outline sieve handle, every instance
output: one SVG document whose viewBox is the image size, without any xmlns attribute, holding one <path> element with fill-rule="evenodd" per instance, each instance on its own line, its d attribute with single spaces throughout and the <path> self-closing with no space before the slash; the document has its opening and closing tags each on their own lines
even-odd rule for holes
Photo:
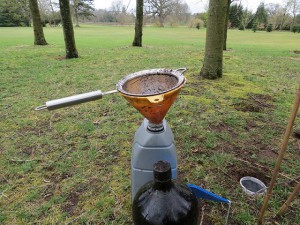
<svg viewBox="0 0 300 225">
<path fill-rule="evenodd" d="M 187 70 L 187 68 L 179 68 L 174 71 L 181 71 L 182 73 L 182 74 L 186 72 Z"/>
<path fill-rule="evenodd" d="M 75 105 L 86 102 L 97 100 L 102 98 L 103 96 L 104 95 L 114 93 L 118 91 L 116 90 L 115 90 L 107 92 L 103 92 L 99 90 L 97 91 L 95 91 L 81 94 L 67 97 L 53 100 L 49 101 L 46 102 L 45 105 L 40 106 L 35 108 L 36 111 L 42 110 L 44 109 L 53 110 L 61 108 Z"/>
</svg>

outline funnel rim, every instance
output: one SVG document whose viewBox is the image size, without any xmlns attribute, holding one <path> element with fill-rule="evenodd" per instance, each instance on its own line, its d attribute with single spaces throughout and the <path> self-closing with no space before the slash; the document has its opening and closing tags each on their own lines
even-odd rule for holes
<svg viewBox="0 0 300 225">
<path fill-rule="evenodd" d="M 133 73 L 126 76 L 120 80 L 119 81 L 116 86 L 116 89 L 123 94 L 128 96 L 145 97 L 160 95 L 171 91 L 177 88 L 182 85 L 185 81 L 185 78 L 182 73 L 178 70 L 169 69 L 163 68 L 158 68 L 160 69 L 156 69 L 144 70 Z M 137 94 L 128 92 L 123 89 L 124 84 L 129 81 L 136 78 L 141 77 L 147 75 L 169 75 L 173 76 L 177 78 L 177 83 L 173 87 L 155 94 Z"/>
</svg>

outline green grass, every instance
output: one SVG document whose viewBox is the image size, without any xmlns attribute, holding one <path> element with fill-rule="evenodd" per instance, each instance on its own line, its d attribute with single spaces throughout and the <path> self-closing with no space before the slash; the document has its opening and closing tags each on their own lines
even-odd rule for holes
<svg viewBox="0 0 300 225">
<path fill-rule="evenodd" d="M 134 27 L 84 26 L 75 29 L 76 44 L 81 58 L 63 61 L 64 51 L 62 28 L 44 28 L 48 46 L 33 46 L 33 28 L 0 28 L 0 172 L 0 224 L 132 224 L 130 206 L 130 168 L 131 146 L 134 133 L 142 121 L 143 117 L 118 94 L 106 96 L 101 100 L 51 112 L 37 112 L 33 109 L 48 100 L 100 89 L 104 91 L 113 90 L 118 80 L 130 73 L 150 68 L 174 68 L 187 67 L 187 83 L 166 117 L 174 134 L 178 153 L 179 179 L 183 182 L 195 183 L 233 201 L 233 206 L 229 224 L 255 224 L 263 199 L 252 199 L 244 195 L 239 187 L 239 177 L 246 175 L 253 175 L 268 183 L 275 163 L 276 157 L 289 116 L 297 87 L 300 83 L 299 56 L 292 51 L 299 50 L 299 35 L 288 32 L 258 32 L 230 30 L 228 34 L 228 51 L 224 52 L 224 74 L 222 79 L 212 81 L 200 79 L 199 73 L 202 66 L 205 42 L 205 30 L 182 28 L 162 28 L 145 27 L 142 48 L 131 47 Z M 280 175 L 266 215 L 268 221 L 283 203 L 295 185 Z M 298 142 L 292 138 L 281 171 L 288 177 L 298 177 L 300 169 Z M 206 202 L 204 213 L 206 223 L 222 224 L 225 216 L 225 206 Z M 289 225 L 300 222 L 299 199 L 295 199 L 290 211 L 278 222 Z M 265 167 L 256 169 L 255 163 Z M 299 126 L 299 116 L 295 123 Z"/>
</svg>

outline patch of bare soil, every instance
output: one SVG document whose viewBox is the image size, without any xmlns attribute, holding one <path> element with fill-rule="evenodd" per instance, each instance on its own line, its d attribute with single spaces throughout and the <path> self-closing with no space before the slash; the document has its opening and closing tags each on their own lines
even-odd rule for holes
<svg viewBox="0 0 300 225">
<path fill-rule="evenodd" d="M 65 60 L 67 58 L 64 56 L 57 56 L 53 59 L 55 59 L 59 61 Z"/>
<path fill-rule="evenodd" d="M 2 175 L 1 177 L 0 175 L 0 185 L 4 184 L 8 184 L 9 182 L 9 181 L 6 177 Z"/>
<path fill-rule="evenodd" d="M 45 176 L 45 179 L 49 180 L 54 183 L 58 183 L 62 181 L 63 180 L 64 180 L 73 176 L 73 174 L 65 172 L 63 173 L 56 173 L 56 172 Z M 47 166 L 43 168 L 44 170 L 49 171 L 53 171 L 55 168 L 51 166 Z"/>
<path fill-rule="evenodd" d="M 236 137 L 237 135 L 236 131 L 234 131 L 234 129 L 226 124 L 227 123 L 222 122 L 216 125 L 210 124 L 210 128 L 214 131 L 217 131 L 215 132 L 220 133 L 226 131 L 230 133 L 232 137 Z"/>
<path fill-rule="evenodd" d="M 223 139 L 216 145 L 215 150 L 231 154 L 240 159 L 245 160 L 250 163 L 255 163 L 255 159 L 258 158 L 269 160 L 276 160 L 278 153 L 273 148 L 270 144 L 263 142 L 260 137 L 256 138 L 257 137 L 253 137 L 249 139 L 241 140 L 238 143 L 234 141 L 230 141 Z M 232 128 L 225 123 L 220 123 L 216 125 L 211 125 L 209 126 L 213 131 L 218 133 L 227 132 L 232 138 L 232 140 L 237 140 L 238 136 L 237 131 Z M 247 120 L 246 124 L 244 128 L 246 131 L 255 130 L 253 129 L 259 130 L 260 128 L 254 120 Z"/>
<path fill-rule="evenodd" d="M 300 57 L 290 57 L 291 60 L 297 60 L 298 61 L 299 60 L 300 62 Z"/>
<path fill-rule="evenodd" d="M 239 111 L 248 112 L 262 112 L 267 108 L 271 108 L 274 106 L 271 104 L 272 98 L 270 95 L 258 94 L 256 94 L 248 93 L 248 98 L 246 99 L 241 100 L 239 103 L 234 104 L 234 108 Z"/>
<path fill-rule="evenodd" d="M 266 218 L 266 222 L 268 222 L 265 224 L 276 224 L 274 225 L 281 224 L 287 224 L 282 221 L 286 220 L 284 221 L 289 221 L 289 217 L 291 222 L 293 220 L 294 220 L 295 216 L 296 218 L 299 212 L 299 209 L 295 207 L 291 206 L 290 206 L 288 210 L 285 214 L 282 215 L 284 216 L 277 216 L 274 218 Z"/>
<path fill-rule="evenodd" d="M 278 154 L 270 149 L 266 149 L 259 151 L 258 156 L 258 158 L 266 159 L 271 160 L 275 160 L 277 158 Z"/>
<path fill-rule="evenodd" d="M 56 186 L 52 183 L 50 183 L 44 187 L 41 195 L 42 195 L 45 200 L 50 200 L 50 199 L 54 194 Z"/>
<path fill-rule="evenodd" d="M 208 201 L 207 201 L 200 199 L 199 200 L 199 224 L 206 225 L 224 224 L 225 218 L 226 213 L 227 215 L 227 207 L 223 205 L 219 204 L 214 204 Z M 240 223 L 236 221 L 232 221 L 231 218 L 229 218 L 228 223 L 228 225 L 241 225 Z M 217 218 L 216 219 L 215 215 L 216 210 L 223 212 L 220 214 L 225 216 Z"/>
<path fill-rule="evenodd" d="M 204 212 L 204 215 L 199 215 L 201 224 L 210 225 L 214 225 L 214 223 L 209 217 L 207 214 L 207 213 Z"/>
<path fill-rule="evenodd" d="M 245 176 L 251 176 L 256 178 L 260 180 L 266 184 L 269 183 L 270 179 L 270 177 L 266 175 L 266 171 L 256 167 L 257 168 L 247 165 L 240 166 L 237 164 L 231 164 L 227 166 L 227 173 L 231 175 L 231 177 L 235 182 L 239 182 L 240 179 Z"/>
<path fill-rule="evenodd" d="M 205 90 L 203 83 L 197 82 L 188 82 L 190 83 L 186 84 L 186 88 L 184 88 L 181 90 L 180 95 L 187 95 L 198 96 L 202 96 Z"/>
<path fill-rule="evenodd" d="M 62 206 L 62 211 L 68 213 L 70 215 L 74 215 L 76 210 L 76 207 L 79 201 L 79 193 L 77 192 L 71 192 L 68 197 L 66 201 Z"/>
<path fill-rule="evenodd" d="M 300 128 L 298 128 L 294 131 L 293 135 L 295 138 L 300 139 Z"/>
<path fill-rule="evenodd" d="M 32 155 L 34 151 L 34 148 L 28 146 L 24 146 L 26 147 L 22 148 L 21 152 L 28 156 Z"/>
<path fill-rule="evenodd" d="M 38 123 L 34 126 L 25 126 L 19 129 L 18 128 L 18 133 L 23 134 L 29 135 L 29 134 L 31 135 L 35 135 L 39 136 L 46 133 L 49 129 L 49 123 L 45 122 L 36 122 Z"/>
<path fill-rule="evenodd" d="M 210 217 L 204 216 L 203 221 L 202 219 L 202 224 L 209 225 L 214 225 L 214 223 L 208 218 Z"/>
</svg>

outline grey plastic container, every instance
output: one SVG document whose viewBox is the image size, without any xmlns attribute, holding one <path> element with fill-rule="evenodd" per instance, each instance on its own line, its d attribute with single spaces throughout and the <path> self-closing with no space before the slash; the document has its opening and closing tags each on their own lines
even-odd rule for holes
<svg viewBox="0 0 300 225">
<path fill-rule="evenodd" d="M 153 180 L 153 164 L 158 161 L 163 160 L 168 161 L 171 165 L 172 175 L 172 179 L 177 179 L 177 161 L 176 148 L 174 142 L 174 136 L 165 119 L 163 121 L 164 130 L 161 132 L 152 132 L 147 129 L 148 124 L 148 120 L 144 118 L 144 121 L 136 132 L 133 144 L 131 163 L 131 200 L 133 200 L 137 192 L 142 186 L 148 182 Z"/>
<path fill-rule="evenodd" d="M 259 196 L 264 195 L 267 189 L 266 185 L 260 180 L 254 177 L 246 176 L 247 177 L 242 177 L 240 180 L 240 184 L 243 190 L 247 195 L 252 196 Z"/>
</svg>

